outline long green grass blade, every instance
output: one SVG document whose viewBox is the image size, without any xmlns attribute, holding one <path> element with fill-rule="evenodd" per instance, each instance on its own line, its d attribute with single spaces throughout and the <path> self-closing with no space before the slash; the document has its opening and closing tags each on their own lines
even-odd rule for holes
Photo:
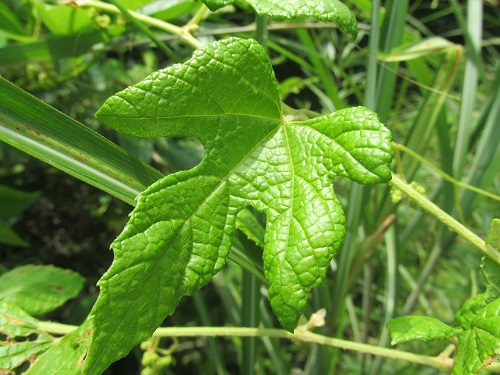
<svg viewBox="0 0 500 375">
<path fill-rule="evenodd" d="M 243 271 L 243 283 L 242 306 L 242 325 L 249 327 L 258 327 L 260 322 L 260 311 L 259 307 L 261 298 L 260 291 L 261 282 L 259 281 L 257 277 L 247 271 Z M 240 374 L 245 375 L 252 375 L 256 373 L 257 352 L 258 350 L 258 339 L 254 337 L 242 338 L 242 361 Z"/>
<path fill-rule="evenodd" d="M 488 96 L 493 100 L 486 100 L 485 106 L 482 109 L 478 128 L 482 130 L 476 149 L 477 150 L 472 163 L 471 169 L 466 181 L 469 185 L 478 186 L 484 188 L 485 176 L 494 176 L 500 169 L 500 164 L 495 157 L 498 153 L 500 138 L 500 126 L 498 126 L 500 122 L 500 64 L 498 64 L 495 81 Z M 463 211 L 468 212 L 477 195 L 470 191 L 464 191 L 461 202 Z"/>
<path fill-rule="evenodd" d="M 386 12 L 381 29 L 378 31 L 380 36 L 379 41 L 379 47 L 381 51 L 386 52 L 398 46 L 402 43 L 403 39 L 405 23 L 405 18 L 408 8 L 408 0 L 389 0 L 386 4 Z M 395 72 L 397 67 L 397 63 L 390 63 L 381 66 L 377 78 L 377 92 L 376 96 L 377 106 L 376 110 L 382 122 L 388 121 L 389 114 L 395 91 L 396 80 L 397 76 Z"/>
<path fill-rule="evenodd" d="M 475 0 L 468 0 L 468 8 L 467 27 L 470 37 L 466 40 L 472 42 L 468 45 L 466 57 L 465 71 L 463 77 L 463 87 L 459 121 L 453 163 L 453 172 L 456 178 L 460 178 L 467 153 L 471 134 L 472 132 L 473 114 L 476 92 L 478 84 L 478 59 L 473 57 L 479 53 L 482 34 L 482 2 Z"/>
<path fill-rule="evenodd" d="M 445 52 L 445 56 L 438 72 L 437 72 L 433 86 L 434 90 L 430 91 L 419 113 L 408 137 L 406 145 L 420 154 L 425 154 L 429 139 L 433 131 L 437 125 L 440 114 L 446 102 L 447 96 L 451 89 L 454 81 L 462 54 L 462 47 L 456 46 L 455 48 L 451 48 Z M 417 164 L 415 160 L 407 160 L 404 170 L 407 177 L 411 179 L 417 169 Z"/>
<path fill-rule="evenodd" d="M 148 186 L 163 176 L 160 172 L 146 165 L 111 142 L 80 123 L 70 118 L 0 77 L 0 140 L 5 142 L 114 196 L 132 204 L 136 196 Z"/>
<path fill-rule="evenodd" d="M 347 105 L 339 95 L 339 91 L 332 74 L 326 67 L 320 56 L 313 52 L 310 52 L 309 58 L 317 73 L 320 78 L 324 88 L 335 108 L 337 110 L 347 107 Z M 308 30 L 298 29 L 297 34 L 303 46 L 311 51 L 316 51 L 316 46 Z"/>
</svg>

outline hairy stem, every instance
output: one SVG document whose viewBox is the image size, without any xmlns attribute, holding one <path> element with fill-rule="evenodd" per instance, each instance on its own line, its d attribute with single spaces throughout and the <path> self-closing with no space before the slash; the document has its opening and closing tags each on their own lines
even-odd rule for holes
<svg viewBox="0 0 500 375">
<path fill-rule="evenodd" d="M 466 227 L 441 209 L 397 175 L 393 175 L 392 180 L 390 184 L 397 188 L 414 201 L 423 209 L 435 217 L 444 224 L 451 230 L 455 232 L 471 243 L 487 256 L 493 260 L 498 264 L 500 264 L 500 253 L 491 246 L 487 245 L 484 240 L 472 232 Z"/>
<path fill-rule="evenodd" d="M 303 330 L 298 329 L 293 334 L 287 331 L 279 329 L 269 329 L 245 327 L 161 327 L 154 332 L 153 336 L 168 337 L 186 337 L 209 336 L 213 337 L 217 336 L 232 337 L 270 337 L 287 339 L 319 344 L 364 353 L 381 356 L 388 358 L 399 359 L 411 362 L 430 366 L 445 371 L 451 371 L 453 364 L 453 359 L 419 355 L 394 349 L 390 349 L 371 345 L 333 338 Z M 67 334 L 78 327 L 50 322 L 39 322 L 39 329 L 52 333 Z"/>
<path fill-rule="evenodd" d="M 392 142 L 392 145 L 394 149 L 400 150 L 408 154 L 423 164 L 424 164 L 433 170 L 455 186 L 470 190 L 482 195 L 498 201 L 500 201 L 500 196 L 497 195 L 476 187 L 472 185 L 459 181 L 437 167 L 419 154 L 410 149 L 403 145 L 398 143 Z"/>
<path fill-rule="evenodd" d="M 204 44 L 191 34 L 190 34 L 187 28 L 180 27 L 133 11 L 128 11 L 128 13 L 136 19 L 148 25 L 167 32 L 176 35 L 185 42 L 195 48 L 199 48 Z M 85 0 L 81 1 L 67 0 L 66 5 L 100 9 L 104 11 L 116 14 L 120 14 L 122 13 L 116 6 L 96 0 Z"/>
</svg>

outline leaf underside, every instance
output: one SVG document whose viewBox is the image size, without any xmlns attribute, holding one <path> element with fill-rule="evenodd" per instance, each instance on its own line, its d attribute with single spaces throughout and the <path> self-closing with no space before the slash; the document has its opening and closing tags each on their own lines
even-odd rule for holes
<svg viewBox="0 0 500 375">
<path fill-rule="evenodd" d="M 388 328 L 392 337 L 391 345 L 415 340 L 428 341 L 439 339 L 447 340 L 451 337 L 456 336 L 457 332 L 454 328 L 434 318 L 425 316 L 403 316 L 392 319 L 389 323 Z"/>
<path fill-rule="evenodd" d="M 116 259 L 99 282 L 101 293 L 92 313 L 95 328 L 85 366 L 85 374 L 100 374 L 109 364 L 123 356 L 135 345 L 149 337 L 168 315 L 174 312 L 182 296 L 191 294 L 207 283 L 223 266 L 230 250 L 237 212 L 250 205 L 267 215 L 264 254 L 265 276 L 269 284 L 269 300 L 282 326 L 292 332 L 306 305 L 308 291 L 322 282 L 331 259 L 341 244 L 345 233 L 345 220 L 342 208 L 333 191 L 333 177 L 342 175 L 362 184 L 386 182 L 392 177 L 388 166 L 392 158 L 391 135 L 373 112 L 361 107 L 342 110 L 333 114 L 302 122 L 289 122 L 283 117 L 274 72 L 264 49 L 255 41 L 231 38 L 210 44 L 196 51 L 190 60 L 155 73 L 140 83 L 114 95 L 99 110 L 97 116 L 109 126 L 120 131 L 140 136 L 189 136 L 197 138 L 205 147 L 205 157 L 197 167 L 167 176 L 151 186 L 137 197 L 136 206 L 126 227 L 113 244 Z"/>
<path fill-rule="evenodd" d="M 350 11 L 348 7 L 338 0 L 245 0 L 245 2 L 252 6 L 259 15 L 265 15 L 277 20 L 295 20 L 301 18 L 315 18 L 324 22 L 335 22 L 340 30 L 354 39 L 357 37 L 357 23 L 354 14 Z M 227 5 L 233 4 L 236 0 L 202 0 L 211 10 L 215 10 Z"/>
</svg>

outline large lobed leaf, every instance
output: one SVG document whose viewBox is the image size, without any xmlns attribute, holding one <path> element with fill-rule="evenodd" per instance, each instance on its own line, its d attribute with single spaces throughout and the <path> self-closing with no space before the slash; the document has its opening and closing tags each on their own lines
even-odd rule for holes
<svg viewBox="0 0 500 375">
<path fill-rule="evenodd" d="M 315 18 L 324 22 L 336 22 L 339 29 L 354 39 L 357 35 L 357 23 L 354 14 L 350 11 L 348 7 L 338 0 L 243 0 L 247 3 L 252 6 L 259 15 L 264 15 L 279 20 L 294 20 L 298 18 Z M 233 4 L 236 0 L 202 0 L 211 10 L 215 10 L 227 5 Z"/>
<path fill-rule="evenodd" d="M 333 191 L 333 176 L 346 176 L 360 183 L 388 182 L 392 176 L 388 167 L 392 157 L 390 132 L 380 123 L 374 113 L 364 108 L 351 108 L 311 120 L 294 122 L 282 114 L 275 76 L 264 49 L 256 41 L 231 38 L 205 46 L 196 52 L 192 59 L 153 74 L 142 82 L 111 97 L 98 112 L 97 116 L 114 129 L 139 136 L 192 136 L 202 142 L 206 156 L 196 168 L 166 176 L 139 195 L 128 225 L 113 244 L 116 260 L 99 282 L 101 293 L 92 313 L 95 328 L 86 364 L 86 374 L 99 374 L 113 361 L 125 355 L 134 345 L 147 338 L 177 306 L 182 296 L 191 294 L 209 281 L 224 265 L 231 243 L 237 213 L 249 205 L 267 215 L 264 254 L 265 275 L 269 283 L 269 299 L 280 323 L 291 332 L 305 308 L 307 292 L 322 282 L 330 261 L 341 244 L 345 231 L 345 220 L 342 208 Z"/>
</svg>

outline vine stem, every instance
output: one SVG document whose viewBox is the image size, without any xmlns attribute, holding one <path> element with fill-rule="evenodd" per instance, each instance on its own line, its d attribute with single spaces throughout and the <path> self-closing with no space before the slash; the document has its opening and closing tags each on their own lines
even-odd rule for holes
<svg viewBox="0 0 500 375">
<path fill-rule="evenodd" d="M 476 187 L 472 185 L 462 182 L 454 178 L 440 169 L 423 157 L 414 151 L 401 144 L 396 143 L 392 142 L 393 149 L 400 150 L 408 154 L 437 173 L 445 179 L 456 186 L 473 191 L 477 193 L 495 200 L 500 201 L 500 196 L 497 195 Z"/>
<path fill-rule="evenodd" d="M 398 359 L 429 366 L 445 371 L 450 372 L 453 366 L 453 359 L 449 358 L 425 356 L 403 351 L 340 339 L 333 338 L 318 334 L 302 329 L 296 329 L 294 333 L 279 329 L 270 329 L 246 327 L 160 327 L 154 332 L 153 336 L 162 337 L 196 337 L 200 336 L 221 337 L 267 337 L 280 338 L 329 346 L 369 354 L 381 356 L 388 358 Z M 74 326 L 50 322 L 39 322 L 39 329 L 47 332 L 59 334 L 67 334 L 78 327 Z"/>
<path fill-rule="evenodd" d="M 451 230 L 461 236 L 498 264 L 500 264 L 500 253 L 491 246 L 487 245 L 484 240 L 472 232 L 466 227 L 437 206 L 400 177 L 394 173 L 390 184 L 401 191 L 415 202 L 420 207 L 435 217 L 444 224 Z"/>
<path fill-rule="evenodd" d="M 189 32 L 189 27 L 180 27 L 140 13 L 128 10 L 128 13 L 138 20 L 149 25 L 172 34 L 178 35 L 183 41 L 195 48 L 200 48 L 204 44 Z M 63 3 L 70 6 L 75 6 L 85 8 L 93 8 L 100 9 L 104 11 L 116 14 L 120 14 L 122 13 L 116 6 L 96 0 L 67 0 Z"/>
</svg>

